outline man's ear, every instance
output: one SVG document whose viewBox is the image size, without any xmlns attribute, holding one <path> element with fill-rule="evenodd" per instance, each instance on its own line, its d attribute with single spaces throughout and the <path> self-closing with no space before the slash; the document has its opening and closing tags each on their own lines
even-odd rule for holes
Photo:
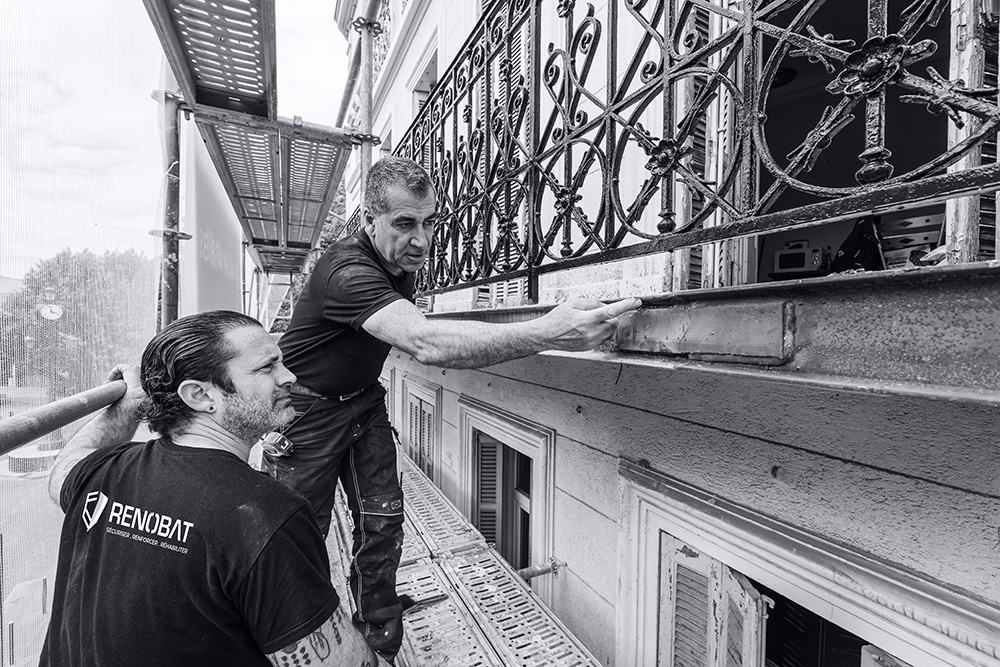
<svg viewBox="0 0 1000 667">
<path fill-rule="evenodd" d="M 375 221 L 375 217 L 370 211 L 366 209 L 363 213 L 364 223 L 365 225 L 370 227 L 374 225 Z"/>
<path fill-rule="evenodd" d="M 185 380 L 178 386 L 177 393 L 185 404 L 196 412 L 215 412 L 221 400 L 218 389 L 210 383 L 196 380 Z"/>
</svg>

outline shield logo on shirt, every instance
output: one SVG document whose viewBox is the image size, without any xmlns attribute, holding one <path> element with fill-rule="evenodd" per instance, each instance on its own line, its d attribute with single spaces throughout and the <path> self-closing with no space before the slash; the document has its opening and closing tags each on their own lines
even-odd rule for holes
<svg viewBox="0 0 1000 667">
<path fill-rule="evenodd" d="M 83 510 L 82 517 L 88 533 L 97 522 L 106 507 L 108 501 L 108 497 L 100 491 L 94 491 L 87 494 Z"/>
</svg>

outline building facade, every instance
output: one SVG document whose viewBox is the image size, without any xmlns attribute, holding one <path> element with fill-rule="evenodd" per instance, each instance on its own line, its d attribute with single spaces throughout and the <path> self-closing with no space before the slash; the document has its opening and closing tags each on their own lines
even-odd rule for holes
<svg viewBox="0 0 1000 667">
<path fill-rule="evenodd" d="M 419 285 L 428 316 L 504 322 L 523 320 L 566 298 L 642 297 L 644 310 L 622 322 L 614 345 L 585 355 L 548 353 L 475 371 L 426 367 L 394 349 L 383 372 L 392 419 L 411 458 L 516 569 L 553 562 L 566 566 L 532 580 L 532 588 L 591 651 L 608 665 L 1000 665 L 1000 445 L 1000 267 L 995 252 L 997 90 L 996 8 L 980 0 L 777 0 L 650 0 L 643 2 L 384 0 L 376 40 L 372 127 L 380 152 L 410 156 L 426 165 L 437 188 L 443 218 Z M 348 215 L 360 205 L 360 167 L 356 159 L 345 172 Z M 348 34 L 362 3 L 338 2 L 339 28 Z"/>
</svg>

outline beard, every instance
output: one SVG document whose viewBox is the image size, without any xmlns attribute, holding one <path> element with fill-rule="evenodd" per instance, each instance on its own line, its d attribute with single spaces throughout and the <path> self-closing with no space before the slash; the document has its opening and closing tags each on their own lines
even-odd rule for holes
<svg viewBox="0 0 1000 667">
<path fill-rule="evenodd" d="M 288 393 L 275 394 L 270 401 L 235 392 L 224 396 L 225 408 L 221 422 L 223 427 L 244 442 L 252 444 L 268 432 L 281 430 L 291 422 L 295 415 L 295 410 L 290 404 L 280 408 L 277 401 L 287 397 Z"/>
</svg>

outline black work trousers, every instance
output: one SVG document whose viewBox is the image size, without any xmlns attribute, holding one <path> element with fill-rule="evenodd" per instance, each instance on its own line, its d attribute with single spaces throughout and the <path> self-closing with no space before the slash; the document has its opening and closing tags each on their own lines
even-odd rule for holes
<svg viewBox="0 0 1000 667">
<path fill-rule="evenodd" d="M 377 383 L 345 402 L 334 398 L 321 398 L 292 390 L 291 399 L 297 417 L 283 432 L 293 444 L 293 453 L 284 457 L 267 457 L 266 463 L 275 479 L 306 497 L 316 515 L 324 535 L 328 534 L 337 480 L 342 484 L 354 522 L 350 588 L 357 610 L 352 620 L 373 649 L 391 660 L 398 652 L 402 638 L 402 610 L 396 592 L 396 574 L 402 553 L 403 497 L 397 470 L 396 452 L 385 404 L 385 389 Z"/>
</svg>

